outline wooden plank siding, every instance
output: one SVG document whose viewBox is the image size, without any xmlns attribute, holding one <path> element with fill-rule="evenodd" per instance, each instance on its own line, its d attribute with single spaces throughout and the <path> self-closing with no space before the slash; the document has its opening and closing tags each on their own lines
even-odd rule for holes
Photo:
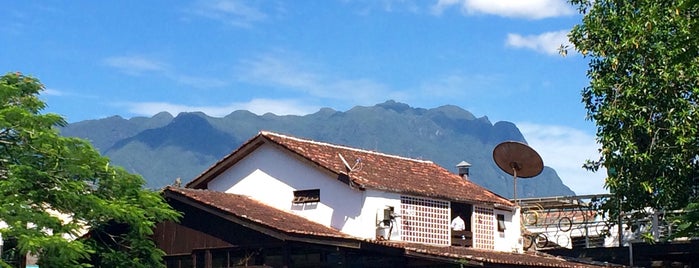
<svg viewBox="0 0 699 268">
<path fill-rule="evenodd" d="M 218 238 L 171 221 L 170 221 L 160 223 L 157 225 L 154 233 L 154 237 L 158 247 L 165 251 L 167 255 L 190 254 L 194 249 L 207 248 L 214 248 L 231 247 L 233 245 Z"/>
<path fill-rule="evenodd" d="M 165 251 L 166 255 L 170 255 L 191 254 L 194 250 L 201 249 L 208 249 L 225 248 L 243 246 L 254 246 L 275 244 L 278 245 L 281 241 L 232 223 L 227 220 L 174 200 L 170 200 L 170 205 L 175 209 L 183 213 L 179 223 L 171 222 L 167 222 L 159 223 L 155 228 L 153 236 L 157 246 Z"/>
</svg>

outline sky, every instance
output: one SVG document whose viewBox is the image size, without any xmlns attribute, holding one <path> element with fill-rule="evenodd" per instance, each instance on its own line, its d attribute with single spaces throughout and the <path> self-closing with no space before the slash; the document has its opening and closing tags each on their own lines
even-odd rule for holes
<svg viewBox="0 0 699 268">
<path fill-rule="evenodd" d="M 542 156 L 544 164 L 555 169 L 565 184 L 578 194 L 606 193 L 603 187 L 604 172 L 591 173 L 580 168 L 585 159 L 598 159 L 594 122 L 587 120 L 580 93 L 588 83 L 586 76 L 588 59 L 577 54 L 565 35 L 582 17 L 564 0 L 332 0 L 298 1 L 211 0 L 39 1 L 9 0 L 0 11 L 0 73 L 19 72 L 39 78 L 46 88 L 40 97 L 49 104 L 46 112 L 57 113 L 74 122 L 117 115 L 127 118 L 153 115 L 164 110 L 176 116 L 179 112 L 202 111 L 211 116 L 224 116 L 236 110 L 249 110 L 257 114 L 302 115 L 313 113 L 325 107 L 345 112 L 355 106 L 370 106 L 391 100 L 426 109 L 455 104 L 479 117 L 487 116 L 491 122 L 510 121 L 519 127 L 530 146 Z M 565 56 L 558 52 L 561 46 L 570 48 Z"/>
</svg>

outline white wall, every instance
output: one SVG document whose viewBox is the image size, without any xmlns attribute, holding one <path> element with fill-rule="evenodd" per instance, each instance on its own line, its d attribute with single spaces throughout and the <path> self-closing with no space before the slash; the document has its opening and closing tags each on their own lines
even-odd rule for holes
<svg viewBox="0 0 699 268">
<path fill-rule="evenodd" d="M 496 251 L 513 252 L 522 252 L 523 248 L 521 236 L 520 221 L 520 210 L 518 207 L 515 211 L 496 209 L 494 209 L 495 225 L 495 235 L 494 248 Z M 498 232 L 497 214 L 503 214 L 505 219 L 505 228 L 504 232 Z"/>
<path fill-rule="evenodd" d="M 606 224 L 598 214 L 593 218 L 589 219 L 585 222 L 571 214 L 546 219 L 546 214 L 542 214 L 536 225 L 529 225 L 526 227 L 528 231 L 534 234 L 544 234 L 549 242 L 545 247 L 554 247 L 558 246 L 571 249 L 573 246 L 573 239 L 578 238 L 583 238 L 587 236 L 592 238 L 604 235 L 605 230 L 607 229 Z M 612 233 L 612 237 L 605 237 L 605 246 L 618 246 L 617 229 L 618 228 L 614 227 L 608 230 Z M 563 218 L 570 220 L 567 223 Z M 532 245 L 536 248 L 538 246 Z"/>
<path fill-rule="evenodd" d="M 400 195 L 395 193 L 391 193 L 373 190 L 365 190 L 365 200 L 362 212 L 361 222 L 356 226 L 361 228 L 362 237 L 376 238 L 377 231 L 385 231 L 392 230 L 390 236 L 390 240 L 400 241 L 400 219 L 396 219 L 393 223 L 393 227 L 391 230 L 390 226 L 378 226 L 377 223 L 382 218 L 384 209 L 388 207 L 393 207 L 396 214 L 400 214 Z M 384 238 L 388 238 L 389 236 L 387 232 Z"/>
<path fill-rule="evenodd" d="M 329 173 L 324 172 L 291 154 L 265 143 L 208 184 L 210 190 L 246 195 L 263 203 L 281 210 L 288 211 L 304 217 L 315 222 L 332 227 L 348 234 L 365 238 L 374 238 L 374 233 L 366 230 L 364 226 L 368 220 L 359 217 L 364 205 L 364 192 L 356 189 L 351 189 L 349 185 L 339 181 Z M 293 190 L 320 189 L 320 202 L 301 205 L 292 205 Z"/>
<path fill-rule="evenodd" d="M 368 189 L 363 191 L 355 189 L 340 181 L 331 173 L 322 171 L 288 152 L 279 149 L 269 144 L 264 144 L 207 184 L 209 190 L 245 195 L 278 209 L 291 212 L 315 222 L 332 227 L 350 235 L 366 239 L 375 239 L 378 231 L 385 230 L 376 224 L 386 207 L 393 207 L 396 213 L 400 215 L 400 194 L 386 192 Z M 509 211 L 495 210 L 495 214 L 506 214 L 506 229 L 502 238 L 495 224 L 495 249 L 511 252 L 520 240 L 519 215 Z M 320 189 L 320 202 L 301 205 L 292 204 L 294 190 Z M 400 242 L 400 219 L 395 219 L 389 239 Z"/>
</svg>

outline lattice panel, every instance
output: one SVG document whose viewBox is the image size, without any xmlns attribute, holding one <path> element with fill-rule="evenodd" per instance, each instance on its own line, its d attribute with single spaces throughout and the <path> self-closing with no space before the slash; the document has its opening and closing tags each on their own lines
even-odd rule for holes
<svg viewBox="0 0 699 268">
<path fill-rule="evenodd" d="M 401 196 L 401 236 L 403 241 L 440 245 L 450 245 L 449 226 L 450 222 L 449 218 L 450 206 L 449 202 L 431 199 L 413 197 L 405 196 Z"/>
<path fill-rule="evenodd" d="M 476 206 L 474 206 L 473 219 L 474 222 L 473 227 L 473 247 L 481 249 L 494 249 L 494 238 L 495 228 L 494 211 L 492 208 L 488 208 Z"/>
</svg>

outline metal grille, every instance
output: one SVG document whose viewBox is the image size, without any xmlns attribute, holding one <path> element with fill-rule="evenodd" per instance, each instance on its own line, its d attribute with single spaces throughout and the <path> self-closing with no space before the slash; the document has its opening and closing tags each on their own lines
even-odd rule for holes
<svg viewBox="0 0 699 268">
<path fill-rule="evenodd" d="M 474 219 L 473 238 L 473 247 L 481 249 L 494 249 L 494 232 L 495 228 L 494 219 L 494 210 L 490 208 L 474 206 L 473 221 Z"/>
<path fill-rule="evenodd" d="M 403 241 L 440 245 L 450 245 L 449 228 L 449 216 L 450 206 L 449 202 L 431 199 L 405 196 L 401 196 L 401 236 Z"/>
</svg>

